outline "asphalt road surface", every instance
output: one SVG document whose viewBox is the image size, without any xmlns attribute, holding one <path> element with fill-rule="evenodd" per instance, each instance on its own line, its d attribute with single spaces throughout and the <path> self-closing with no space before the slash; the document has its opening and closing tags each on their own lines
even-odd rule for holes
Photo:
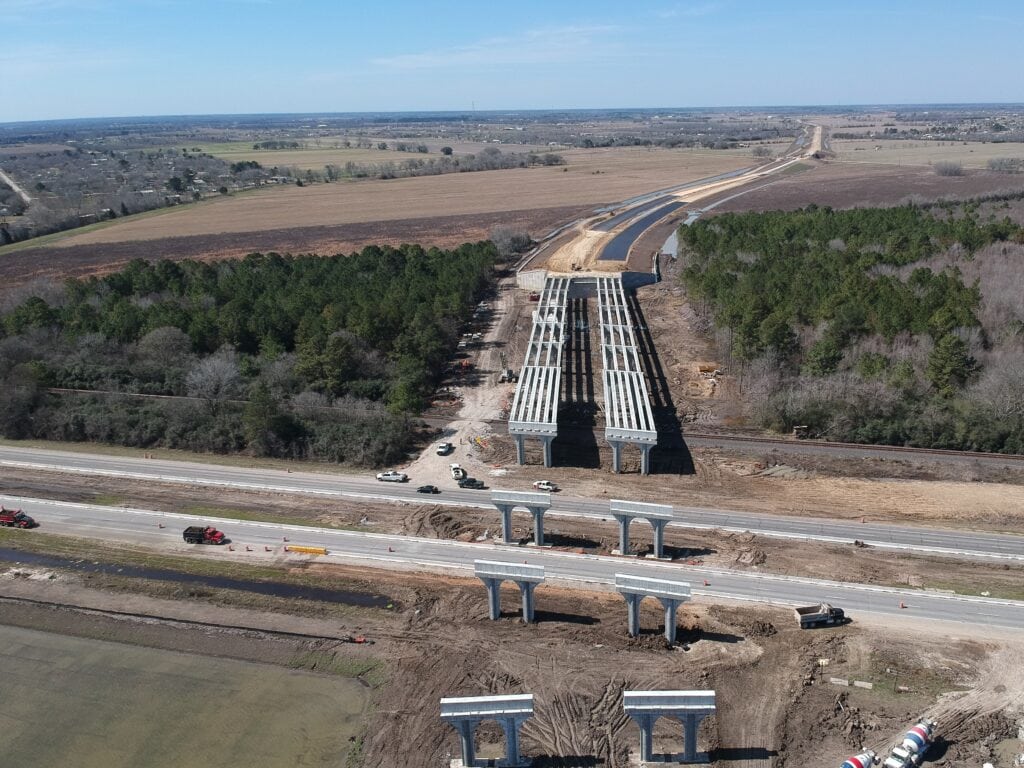
<svg viewBox="0 0 1024 768">
<path fill-rule="evenodd" d="M 169 549 L 260 562 L 266 558 L 297 557 L 284 552 L 286 536 L 290 544 L 327 548 L 327 562 L 367 564 L 385 568 L 443 572 L 470 576 L 475 559 L 544 566 L 547 581 L 610 590 L 616 573 L 690 583 L 693 594 L 710 600 L 738 600 L 785 605 L 808 605 L 823 601 L 842 607 L 855 619 L 862 613 L 1024 629 L 1024 602 L 972 597 L 761 574 L 741 573 L 658 561 L 575 554 L 561 551 L 491 543 L 468 543 L 216 518 L 203 520 L 225 532 L 233 549 L 184 544 L 180 532 L 197 519 L 189 515 L 0 496 L 1 503 L 20 507 L 37 519 L 44 528 L 22 533 L 27 536 L 42 535 L 46 532 L 112 541 L 161 545 Z"/>
<path fill-rule="evenodd" d="M 6 466 L 184 484 L 374 500 L 440 504 L 491 510 L 490 491 L 458 489 L 453 482 L 438 495 L 424 496 L 415 492 L 416 478 L 407 483 L 379 483 L 372 473 L 353 475 L 282 471 L 240 467 L 0 446 L 0 466 Z M 721 529 L 731 532 L 749 532 L 766 536 L 835 543 L 859 541 L 878 547 L 966 557 L 1024 561 L 1024 536 L 974 531 L 876 523 L 860 523 L 817 518 L 775 516 L 710 508 L 676 507 L 674 526 L 701 529 Z M 608 500 L 573 497 L 561 492 L 551 495 L 552 509 L 546 515 L 594 517 L 614 522 L 608 508 Z M 645 523 L 634 520 L 634 527 Z"/>
</svg>

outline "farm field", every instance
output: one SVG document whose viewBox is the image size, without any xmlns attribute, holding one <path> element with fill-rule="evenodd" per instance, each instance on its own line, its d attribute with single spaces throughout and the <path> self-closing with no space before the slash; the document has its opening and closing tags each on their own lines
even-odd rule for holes
<svg viewBox="0 0 1024 768">
<path fill-rule="evenodd" d="M 365 688 L 355 679 L 322 676 L 288 668 L 101 641 L 0 625 L 0 698 L 6 705 L 0 719 L 0 750 L 5 764 L 25 768 L 73 765 L 83 768 L 188 767 L 270 765 L 343 765 L 350 748 L 349 738 L 359 732 L 366 702 Z"/>
<path fill-rule="evenodd" d="M 832 140 L 831 145 L 839 162 L 856 162 L 890 164 L 909 166 L 925 166 L 938 162 L 952 162 L 962 164 L 964 168 L 986 168 L 989 160 L 996 158 L 1011 158 L 1024 159 L 1024 143 L 989 143 L 944 141 L 878 140 L 867 139 L 863 140 Z"/>
<path fill-rule="evenodd" d="M 123 220 L 85 232 L 73 233 L 52 245 L 59 247 L 229 233 L 257 233 L 273 229 L 334 225 L 575 206 L 602 205 L 650 191 L 740 168 L 751 163 L 749 155 L 642 148 L 613 148 L 566 152 L 568 166 L 542 167 L 399 179 L 271 188 L 237 196 L 210 200 L 196 205 L 169 209 L 160 215 Z"/>
</svg>

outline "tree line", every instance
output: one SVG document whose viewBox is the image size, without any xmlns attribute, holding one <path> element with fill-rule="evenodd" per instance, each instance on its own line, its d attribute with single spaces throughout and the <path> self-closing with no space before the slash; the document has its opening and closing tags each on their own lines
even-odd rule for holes
<svg viewBox="0 0 1024 768">
<path fill-rule="evenodd" d="M 408 416 L 421 410 L 436 387 L 474 305 L 492 283 L 497 250 L 489 241 L 445 251 L 409 246 L 398 248 L 369 247 L 354 255 L 326 257 L 252 254 L 241 260 L 207 263 L 138 260 L 110 275 L 66 282 L 60 289 L 13 303 L 0 316 L 0 384 L 9 395 L 0 406 L 0 433 L 6 437 L 87 440 L 212 451 L 247 450 L 258 455 L 297 456 L 363 464 L 384 464 L 401 458 L 415 437 Z M 48 393 L 51 387 L 104 392 L 73 396 Z M 127 393 L 172 396 L 170 400 L 127 397 Z"/>
<path fill-rule="evenodd" d="M 838 211 L 813 206 L 794 212 L 724 214 L 679 228 L 683 263 L 681 278 L 695 306 L 744 383 L 752 416 L 760 425 L 786 432 L 798 424 L 830 439 L 1004 452 L 1024 452 L 1024 386 L 1018 385 L 1019 405 L 1005 408 L 1005 388 L 993 382 L 1014 380 L 1014 371 L 1024 368 L 1024 301 L 1006 301 L 1001 285 L 1008 267 L 1018 284 L 1024 277 L 1024 230 L 1008 218 L 980 217 L 974 203 Z M 985 265 L 998 262 L 1001 279 L 992 280 Z M 997 314 L 991 311 L 997 298 L 1005 304 Z"/>
</svg>

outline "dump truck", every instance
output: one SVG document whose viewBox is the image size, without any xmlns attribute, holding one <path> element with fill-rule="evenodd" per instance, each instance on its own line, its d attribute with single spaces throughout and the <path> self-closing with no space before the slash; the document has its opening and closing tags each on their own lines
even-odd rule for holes
<svg viewBox="0 0 1024 768">
<path fill-rule="evenodd" d="M 0 525 L 7 527 L 13 527 L 25 529 L 36 527 L 37 523 L 29 516 L 20 510 L 8 510 L 0 505 Z"/>
<path fill-rule="evenodd" d="M 212 526 L 190 526 L 184 530 L 183 535 L 184 541 L 191 544 L 213 544 L 217 545 L 226 543 L 225 535 Z"/>
<path fill-rule="evenodd" d="M 808 628 L 843 624 L 847 621 L 843 609 L 835 608 L 826 602 L 817 605 L 796 607 L 795 612 L 801 628 Z"/>
<path fill-rule="evenodd" d="M 883 763 L 883 768 L 914 768 L 923 762 L 925 754 L 933 742 L 935 737 L 936 722 L 927 718 L 921 718 L 916 724 L 907 731 L 901 741 L 892 747 L 889 757 Z"/>
</svg>

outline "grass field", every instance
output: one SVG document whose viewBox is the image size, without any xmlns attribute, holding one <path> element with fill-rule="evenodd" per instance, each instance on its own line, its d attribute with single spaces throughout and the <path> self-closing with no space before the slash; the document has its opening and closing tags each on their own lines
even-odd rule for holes
<svg viewBox="0 0 1024 768">
<path fill-rule="evenodd" d="M 62 765 L 80 768 L 189 768 L 306 765 L 344 766 L 351 746 L 348 739 L 359 735 L 368 696 L 358 681 L 341 676 L 327 677 L 296 669 L 166 651 L 0 626 L 0 764 L 25 768 L 49 768 Z"/>
<path fill-rule="evenodd" d="M 239 232 L 256 232 L 277 229 L 463 215 L 580 205 L 598 205 L 750 165 L 750 151 L 731 153 L 706 151 L 628 148 L 566 151 L 568 166 L 519 169 L 388 180 L 269 188 L 252 194 L 215 199 L 165 210 L 162 215 L 118 220 L 101 229 L 70 233 L 62 240 L 50 242 L 57 247 Z"/>
<path fill-rule="evenodd" d="M 832 147 L 839 161 L 902 165 L 907 166 L 925 166 L 939 162 L 961 163 L 964 168 L 986 168 L 989 160 L 995 158 L 1015 158 L 1024 159 L 1024 143 L 995 143 L 936 141 L 832 140 Z"/>
</svg>

